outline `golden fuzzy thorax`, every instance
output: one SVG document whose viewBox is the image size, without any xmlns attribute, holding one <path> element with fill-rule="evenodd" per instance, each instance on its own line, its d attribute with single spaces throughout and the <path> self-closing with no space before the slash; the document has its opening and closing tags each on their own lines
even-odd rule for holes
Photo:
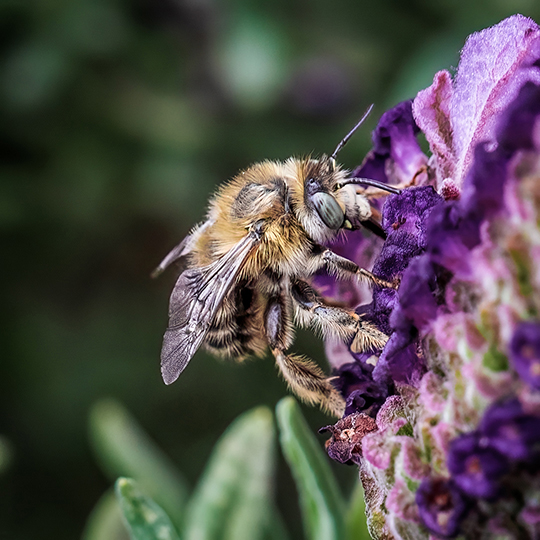
<svg viewBox="0 0 540 540">
<path fill-rule="evenodd" d="M 345 178 L 345 174 L 339 169 L 330 175 L 315 160 L 309 159 L 300 160 L 292 158 L 284 162 L 261 162 L 240 173 L 220 189 L 211 201 L 208 216 L 213 225 L 204 231 L 198 239 L 193 254 L 197 266 L 208 264 L 226 253 L 245 236 L 253 224 L 261 220 L 265 222 L 264 235 L 261 242 L 246 262 L 242 270 L 242 276 L 248 278 L 256 277 L 267 269 L 280 274 L 307 276 L 313 273 L 313 265 L 308 258 L 314 243 L 321 241 L 308 233 L 315 229 L 327 228 L 316 222 L 319 218 L 307 209 L 305 200 L 304 181 L 309 175 L 322 177 L 326 172 L 328 188 Z M 324 240 L 331 239 L 337 231 L 325 230 Z"/>
</svg>

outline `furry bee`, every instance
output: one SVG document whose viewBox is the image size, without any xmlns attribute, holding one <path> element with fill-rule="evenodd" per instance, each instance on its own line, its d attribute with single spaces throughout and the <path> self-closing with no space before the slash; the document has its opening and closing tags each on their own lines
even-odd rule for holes
<svg viewBox="0 0 540 540">
<path fill-rule="evenodd" d="M 358 184 L 393 192 L 398 190 L 372 180 L 353 178 L 335 162 L 336 155 L 368 114 L 369 110 L 329 157 L 299 159 L 291 158 L 283 162 L 266 161 L 252 165 L 220 188 L 210 202 L 206 221 L 196 226 L 185 239 L 166 256 L 153 274 L 159 274 L 174 261 L 185 258 L 186 267 L 177 280 L 170 298 L 169 323 L 164 336 L 161 358 L 161 369 L 164 382 L 169 385 L 178 378 L 200 346 L 219 356 L 226 356 L 241 360 L 251 355 L 262 356 L 269 346 L 280 371 L 293 393 L 304 400 L 340 417 L 344 409 L 343 399 L 320 368 L 309 359 L 286 353 L 293 341 L 293 321 L 302 326 L 315 326 L 326 336 L 334 336 L 351 343 L 352 350 L 358 352 L 382 348 L 388 337 L 352 310 L 327 304 L 309 283 L 309 278 L 322 267 L 341 278 L 364 278 L 375 284 L 392 286 L 323 246 L 343 229 L 358 229 L 362 224 L 373 223 L 371 206 Z"/>
</svg>

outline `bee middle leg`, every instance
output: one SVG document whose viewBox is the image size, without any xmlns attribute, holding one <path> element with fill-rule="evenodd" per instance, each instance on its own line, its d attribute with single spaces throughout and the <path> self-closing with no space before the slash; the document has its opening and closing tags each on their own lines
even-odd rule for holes
<svg viewBox="0 0 540 540">
<path fill-rule="evenodd" d="M 342 417 L 345 407 L 344 401 L 339 393 L 332 385 L 329 379 L 315 363 L 304 357 L 287 354 L 286 350 L 292 342 L 292 326 L 290 314 L 286 300 L 283 296 L 270 298 L 265 313 L 265 328 L 268 341 L 277 365 L 290 388 L 293 393 L 306 402 L 320 405 L 322 409 L 327 411 L 338 417 Z"/>
<path fill-rule="evenodd" d="M 383 287 L 393 288 L 397 288 L 400 282 L 390 282 L 376 276 L 371 272 L 360 267 L 352 261 L 335 253 L 329 249 L 324 249 L 320 255 L 322 264 L 329 272 L 338 276 L 355 276 L 360 277 L 369 281 L 373 284 Z"/>
<path fill-rule="evenodd" d="M 345 341 L 350 341 L 351 352 L 360 353 L 383 348 L 388 338 L 371 323 L 363 319 L 353 311 L 339 307 L 327 305 L 314 288 L 304 281 L 298 280 L 292 283 L 291 294 L 298 308 L 297 315 L 301 325 L 316 325 L 325 336 L 334 335 Z"/>
</svg>

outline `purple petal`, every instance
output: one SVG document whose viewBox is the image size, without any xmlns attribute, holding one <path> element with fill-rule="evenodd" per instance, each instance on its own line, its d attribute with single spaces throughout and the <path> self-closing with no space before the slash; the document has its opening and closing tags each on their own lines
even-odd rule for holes
<svg viewBox="0 0 540 540">
<path fill-rule="evenodd" d="M 419 330 L 424 329 L 435 317 L 437 313 L 437 303 L 435 299 L 434 292 L 436 288 L 436 278 L 433 266 L 430 261 L 429 256 L 423 255 L 412 260 L 405 272 L 404 272 L 398 293 L 399 297 L 399 306 L 394 311 L 391 316 L 390 321 L 391 326 L 396 329 L 404 328 L 411 324 Z"/>
<path fill-rule="evenodd" d="M 540 114 L 540 86 L 536 85 L 531 82 L 527 82 L 520 90 L 518 96 L 509 106 L 502 117 L 500 122 L 497 127 L 497 139 L 501 148 L 510 153 L 519 150 L 532 150 L 535 148 L 534 133 L 537 118 Z"/>
<path fill-rule="evenodd" d="M 451 538 L 456 536 L 459 531 L 460 524 L 470 506 L 466 500 L 457 488 L 452 482 L 442 478 L 428 478 L 422 482 L 416 493 L 416 501 L 421 519 L 427 529 L 436 535 L 443 538 Z"/>
<path fill-rule="evenodd" d="M 383 208 L 383 220 L 382 225 L 388 236 L 395 234 L 399 231 L 402 233 L 406 232 L 414 237 L 421 248 L 425 247 L 426 221 L 433 208 L 442 203 L 443 199 L 434 190 L 430 185 L 424 187 L 410 188 L 403 191 L 401 194 L 388 197 Z"/>
<path fill-rule="evenodd" d="M 510 358 L 513 366 L 523 381 L 524 381 L 534 388 L 540 391 L 540 323 L 536 322 L 522 322 L 516 328 L 510 344 Z"/>
<path fill-rule="evenodd" d="M 428 248 L 432 261 L 457 274 L 466 275 L 469 271 L 469 251 L 480 243 L 480 220 L 475 217 L 467 216 L 459 202 L 452 201 L 437 207 L 430 216 L 428 228 Z"/>
<path fill-rule="evenodd" d="M 507 178 L 507 173 L 510 155 L 501 148 L 490 151 L 487 143 L 481 143 L 474 150 L 474 162 L 464 181 L 462 199 L 462 208 L 468 218 L 479 222 L 494 215 L 502 209 L 503 203 L 504 188 Z"/>
<path fill-rule="evenodd" d="M 487 438 L 489 445 L 496 449 L 502 454 L 514 461 L 525 461 L 538 459 L 540 448 L 540 418 L 526 413 L 517 399 L 493 405 L 486 411 L 480 425 L 480 430 L 483 436 Z"/>
<path fill-rule="evenodd" d="M 415 385 L 419 382 L 425 371 L 425 367 L 422 361 L 416 353 L 417 348 L 416 339 L 417 335 L 411 326 L 411 336 L 401 332 L 394 332 L 387 343 L 373 372 L 373 377 L 375 381 L 381 382 L 395 381 Z"/>
<path fill-rule="evenodd" d="M 368 364 L 362 364 L 357 361 L 342 365 L 336 372 L 332 382 L 346 400 L 346 406 L 345 415 L 349 415 L 356 412 L 363 412 L 374 417 L 393 389 L 386 384 L 382 384 L 374 381 L 371 374 L 373 367 Z"/>
<path fill-rule="evenodd" d="M 501 477 L 509 470 L 509 463 L 505 456 L 499 453 L 494 447 L 483 447 L 480 433 L 473 432 L 463 435 L 452 441 L 449 452 L 447 465 L 453 479 L 458 487 L 467 495 L 478 498 L 494 499 L 499 494 Z"/>
<path fill-rule="evenodd" d="M 419 131 L 413 118 L 411 101 L 404 101 L 383 114 L 373 134 L 373 148 L 362 165 L 353 172 L 352 176 L 375 179 L 384 182 L 398 183 L 410 181 L 427 162 L 427 158 L 423 153 L 417 141 L 416 136 Z"/>
</svg>

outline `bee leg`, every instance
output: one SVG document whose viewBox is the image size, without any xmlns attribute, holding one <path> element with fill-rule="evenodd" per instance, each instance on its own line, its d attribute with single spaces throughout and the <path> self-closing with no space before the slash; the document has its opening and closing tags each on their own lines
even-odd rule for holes
<svg viewBox="0 0 540 540">
<path fill-rule="evenodd" d="M 334 335 L 345 341 L 350 342 L 351 352 L 358 353 L 367 352 L 373 350 L 382 349 L 389 338 L 381 332 L 371 323 L 363 319 L 353 311 L 338 307 L 326 305 L 322 297 L 308 283 L 298 280 L 292 284 L 292 297 L 298 307 L 297 316 L 301 325 L 316 325 L 325 336 Z"/>
<path fill-rule="evenodd" d="M 345 404 L 343 399 L 337 390 L 332 385 L 321 369 L 313 362 L 307 358 L 286 354 L 286 350 L 292 341 L 292 327 L 290 315 L 283 297 L 276 297 L 269 300 L 265 314 L 265 328 L 268 341 L 278 367 L 292 392 L 302 400 L 312 404 L 318 404 L 323 409 L 339 417 L 343 415 Z"/>
<path fill-rule="evenodd" d="M 381 287 L 398 289 L 399 281 L 395 280 L 391 282 L 379 278 L 372 273 L 360 267 L 354 262 L 339 255 L 328 249 L 324 249 L 321 255 L 324 267 L 331 273 L 340 276 L 358 276 L 368 280 L 373 284 Z"/>
</svg>

